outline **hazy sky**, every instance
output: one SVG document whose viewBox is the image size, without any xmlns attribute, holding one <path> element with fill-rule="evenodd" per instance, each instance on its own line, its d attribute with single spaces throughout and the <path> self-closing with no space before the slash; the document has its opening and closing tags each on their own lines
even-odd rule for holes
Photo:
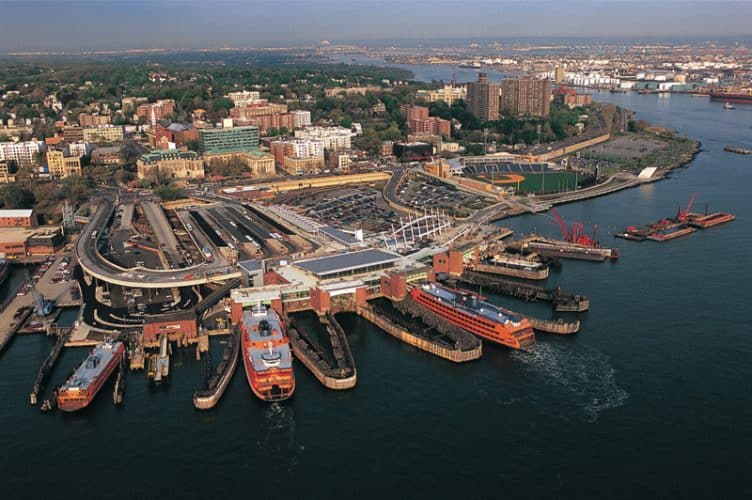
<svg viewBox="0 0 752 500">
<path fill-rule="evenodd" d="M 314 0 L 203 0 L 148 0 L 18 1 L 0 0 L 0 52 L 24 50 L 171 47 L 267 46 L 324 40 L 388 40 L 425 38 L 587 36 L 630 37 L 707 37 L 752 34 L 752 0 L 620 0 Z"/>
</svg>

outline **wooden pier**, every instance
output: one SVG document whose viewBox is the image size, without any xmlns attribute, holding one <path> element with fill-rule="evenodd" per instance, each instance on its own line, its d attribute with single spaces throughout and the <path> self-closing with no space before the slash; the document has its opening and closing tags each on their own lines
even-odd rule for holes
<svg viewBox="0 0 752 500">
<path fill-rule="evenodd" d="M 401 302 L 411 301 L 412 304 L 385 303 L 389 299 L 380 299 L 366 307 L 359 307 L 356 312 L 361 316 L 392 336 L 408 344 L 442 358 L 457 363 L 461 363 L 478 359 L 482 356 L 482 342 L 470 334 L 456 328 L 444 321 L 432 321 L 426 317 L 431 312 L 407 298 Z M 426 323 L 426 319 L 437 325 L 430 326 Z"/>
<path fill-rule="evenodd" d="M 65 344 L 70 333 L 70 331 L 62 332 L 57 336 L 57 339 L 50 353 L 41 365 L 36 379 L 30 394 L 30 402 L 32 406 L 37 404 L 39 395 L 43 392 L 50 374 Z"/>
<path fill-rule="evenodd" d="M 354 387 L 357 382 L 357 373 L 351 351 L 343 330 L 332 314 L 318 316 L 322 326 L 326 329 L 332 348 L 331 352 L 327 352 L 321 345 L 312 340 L 311 335 L 304 330 L 300 321 L 291 316 L 286 316 L 284 320 L 294 355 L 326 388 L 334 390 L 346 390 Z"/>
<path fill-rule="evenodd" d="M 226 389 L 235 372 L 240 354 L 240 331 L 239 327 L 235 327 L 224 349 L 222 360 L 217 367 L 213 375 L 208 375 L 211 374 L 210 366 L 207 372 L 207 378 L 205 390 L 195 391 L 193 397 L 193 403 L 195 408 L 201 410 L 209 410 L 216 406 Z M 206 360 L 208 364 L 210 358 L 207 354 Z"/>
<path fill-rule="evenodd" d="M 555 311 L 564 312 L 583 312 L 589 309 L 590 302 L 588 297 L 567 292 L 558 287 L 549 288 L 511 280 L 472 271 L 465 271 L 455 280 L 468 284 L 482 287 L 497 293 L 522 299 L 531 302 L 542 300 L 551 302 Z M 450 277 L 444 281 L 450 283 L 454 278 Z"/>
</svg>

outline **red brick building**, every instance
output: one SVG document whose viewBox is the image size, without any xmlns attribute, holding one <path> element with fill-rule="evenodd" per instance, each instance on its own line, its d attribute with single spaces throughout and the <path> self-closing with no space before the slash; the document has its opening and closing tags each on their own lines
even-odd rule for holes
<svg viewBox="0 0 752 500">
<path fill-rule="evenodd" d="M 191 340 L 197 338 L 198 334 L 196 314 L 192 311 L 182 311 L 170 314 L 163 314 L 152 316 L 147 316 L 142 330 L 144 343 L 150 343 L 157 342 L 161 334 L 166 334 L 171 341 L 177 341 L 182 339 Z"/>
<path fill-rule="evenodd" d="M 427 133 L 441 136 L 445 138 L 451 137 L 451 121 L 437 117 L 429 117 L 429 108 L 422 106 L 401 105 L 401 111 L 406 119 L 410 133 Z"/>
<path fill-rule="evenodd" d="M 37 227 L 38 224 L 36 214 L 33 213 L 33 209 L 2 209 L 0 212 L 0 227 L 17 227 L 30 228 Z"/>
</svg>

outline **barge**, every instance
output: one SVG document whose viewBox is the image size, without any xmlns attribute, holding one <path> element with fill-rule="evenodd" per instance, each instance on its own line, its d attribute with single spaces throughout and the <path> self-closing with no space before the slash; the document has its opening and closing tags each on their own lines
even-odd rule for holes
<svg viewBox="0 0 752 500">
<path fill-rule="evenodd" d="M 509 254 L 502 253 L 483 260 L 472 266 L 473 270 L 477 272 L 501 275 L 532 280 L 543 280 L 548 278 L 549 274 L 549 266 L 541 262 Z"/>
</svg>

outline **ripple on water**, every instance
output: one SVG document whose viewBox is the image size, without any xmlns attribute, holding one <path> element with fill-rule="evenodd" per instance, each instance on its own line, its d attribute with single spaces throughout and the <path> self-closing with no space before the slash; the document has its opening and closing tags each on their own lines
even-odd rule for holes
<svg viewBox="0 0 752 500">
<path fill-rule="evenodd" d="M 280 463 L 286 464 L 289 473 L 298 465 L 300 456 L 305 448 L 295 439 L 295 415 L 292 407 L 277 403 L 273 403 L 265 409 L 262 427 L 264 432 L 256 443 L 258 448 Z"/>
<path fill-rule="evenodd" d="M 565 389 L 558 394 L 571 402 L 578 410 L 583 412 L 588 422 L 595 422 L 602 411 L 621 406 L 628 397 L 628 393 L 617 385 L 614 370 L 607 355 L 594 349 L 580 346 L 575 349 L 562 345 L 540 343 L 531 352 L 515 351 L 512 355 L 542 378 L 544 383 L 554 388 Z M 556 412 L 565 418 L 564 409 L 557 405 Z"/>
</svg>

